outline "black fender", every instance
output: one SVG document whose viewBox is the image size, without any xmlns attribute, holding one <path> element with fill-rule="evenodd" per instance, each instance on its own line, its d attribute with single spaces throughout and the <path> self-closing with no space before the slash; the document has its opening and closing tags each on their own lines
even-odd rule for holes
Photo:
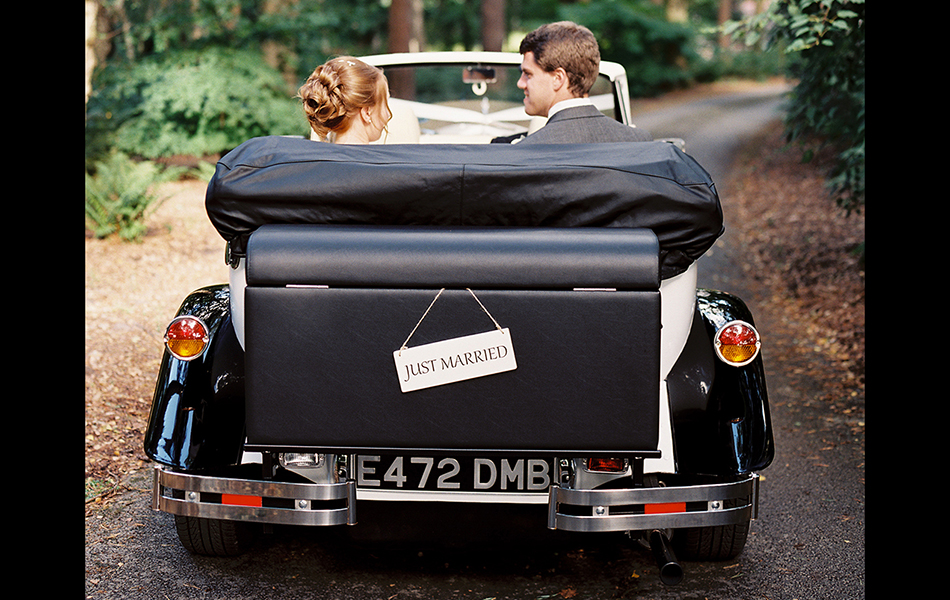
<svg viewBox="0 0 950 600">
<path fill-rule="evenodd" d="M 199 358 L 189 361 L 178 360 L 165 349 L 157 379 L 144 442 L 146 455 L 157 462 L 184 471 L 191 471 L 237 464 L 241 461 L 245 433 L 244 398 L 245 394 L 244 353 L 236 337 L 230 315 L 229 287 L 225 284 L 194 290 L 183 302 L 176 316 L 191 315 L 200 318 L 210 330 L 210 345 Z"/>
<path fill-rule="evenodd" d="M 718 328 L 731 320 L 743 320 L 754 326 L 752 314 L 740 298 L 724 292 L 701 289 L 697 291 L 697 305 L 691 330 L 685 347 L 667 378 L 677 471 L 681 473 L 735 476 L 763 469 L 771 463 L 774 456 L 774 447 L 765 374 L 761 352 L 750 364 L 740 367 L 727 365 L 715 356 L 713 337 Z"/>
</svg>

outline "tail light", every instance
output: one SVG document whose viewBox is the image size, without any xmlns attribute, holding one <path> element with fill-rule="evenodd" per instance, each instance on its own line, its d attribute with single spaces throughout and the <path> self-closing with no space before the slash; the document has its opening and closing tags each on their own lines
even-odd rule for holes
<svg viewBox="0 0 950 600">
<path fill-rule="evenodd" d="M 177 358 L 184 361 L 189 361 L 199 357 L 208 345 L 210 339 L 207 326 L 199 319 L 193 316 L 181 316 L 173 320 L 166 329 L 164 338 L 165 344 L 170 353 Z"/>
<path fill-rule="evenodd" d="M 618 458 L 596 458 L 589 458 L 587 462 L 587 470 L 594 472 L 623 472 L 628 467 L 628 462 L 626 459 Z"/>
<path fill-rule="evenodd" d="M 752 325 L 743 321 L 732 321 L 719 328 L 714 337 L 714 346 L 720 359 L 733 366 L 743 366 L 751 362 L 758 354 L 761 344 L 759 335 Z"/>
</svg>

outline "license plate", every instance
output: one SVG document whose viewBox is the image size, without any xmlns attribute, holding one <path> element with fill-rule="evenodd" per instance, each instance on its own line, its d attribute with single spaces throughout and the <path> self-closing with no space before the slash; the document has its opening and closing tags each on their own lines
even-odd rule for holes
<svg viewBox="0 0 950 600">
<path fill-rule="evenodd" d="M 552 483 L 553 463 L 552 459 L 534 458 L 497 458 L 410 456 L 380 456 L 364 455 L 357 457 L 356 476 L 358 487 L 369 489 L 494 492 L 524 493 L 529 492 L 546 492 Z"/>
</svg>

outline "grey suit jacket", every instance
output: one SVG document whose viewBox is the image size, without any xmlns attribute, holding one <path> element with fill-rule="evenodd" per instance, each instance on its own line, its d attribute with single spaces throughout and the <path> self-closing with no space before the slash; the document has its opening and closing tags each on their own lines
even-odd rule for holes
<svg viewBox="0 0 950 600">
<path fill-rule="evenodd" d="M 523 139 L 518 143 L 579 143 L 652 141 L 652 136 L 645 130 L 631 127 L 604 115 L 594 106 L 588 105 L 564 109 L 555 113 L 542 128 Z"/>
</svg>

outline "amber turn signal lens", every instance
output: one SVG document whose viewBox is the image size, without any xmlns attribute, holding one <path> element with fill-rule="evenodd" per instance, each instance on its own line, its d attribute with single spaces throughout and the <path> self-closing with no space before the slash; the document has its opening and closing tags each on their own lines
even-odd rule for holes
<svg viewBox="0 0 950 600">
<path fill-rule="evenodd" d="M 166 346 L 171 354 L 181 360 L 188 361 L 199 357 L 208 345 L 209 337 L 208 329 L 200 319 L 192 316 L 182 316 L 173 320 L 167 328 L 164 339 Z"/>
<path fill-rule="evenodd" d="M 752 325 L 743 321 L 732 321 L 722 326 L 717 332 L 714 339 L 714 344 L 718 357 L 728 364 L 735 366 L 744 366 L 753 360 L 758 354 L 761 344 L 758 333 Z"/>
</svg>

